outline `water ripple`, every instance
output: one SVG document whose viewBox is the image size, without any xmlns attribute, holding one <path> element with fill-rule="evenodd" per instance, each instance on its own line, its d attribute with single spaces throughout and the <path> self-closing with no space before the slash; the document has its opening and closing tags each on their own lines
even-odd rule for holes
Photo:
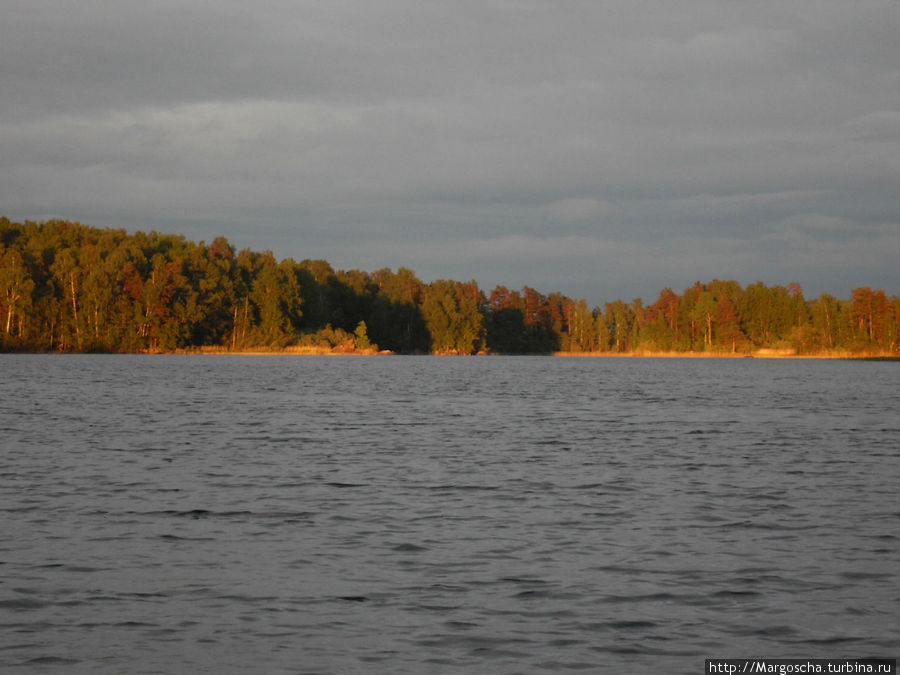
<svg viewBox="0 0 900 675">
<path fill-rule="evenodd" d="M 900 405 L 894 364 L 862 369 L 859 363 L 626 359 L 232 358 L 3 355 L 0 559 L 0 670 L 45 672 L 645 672 L 664 664 L 668 672 L 699 673 L 705 658 L 727 655 L 838 657 L 895 651 L 898 620 L 896 487 L 900 469 L 893 415 Z"/>
</svg>

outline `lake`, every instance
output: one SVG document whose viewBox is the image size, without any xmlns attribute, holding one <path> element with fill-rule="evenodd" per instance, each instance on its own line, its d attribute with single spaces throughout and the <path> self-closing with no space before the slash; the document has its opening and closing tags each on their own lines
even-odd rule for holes
<svg viewBox="0 0 900 675">
<path fill-rule="evenodd" d="M 20 672 L 111 673 L 364 673 L 703 672 L 704 658 L 728 657 L 848 658 L 897 655 L 900 645 L 900 498 L 900 364 L 829 360 L 447 357 L 0 355 L 0 667 Z"/>
</svg>

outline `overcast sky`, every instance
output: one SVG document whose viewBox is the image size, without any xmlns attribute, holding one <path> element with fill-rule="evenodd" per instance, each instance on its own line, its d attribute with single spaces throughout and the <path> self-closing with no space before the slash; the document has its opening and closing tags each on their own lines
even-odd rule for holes
<svg viewBox="0 0 900 675">
<path fill-rule="evenodd" d="M 800 282 L 809 298 L 826 291 L 843 298 L 861 284 L 900 294 L 900 2 L 802 0 L 681 2 L 526 0 L 153 0 L 3 0 L 0 12 L 0 214 L 17 221 L 62 217 L 91 225 L 180 233 L 195 241 L 225 235 L 237 248 L 272 249 L 278 258 L 325 258 L 337 268 L 410 267 L 422 278 L 476 279 L 487 292 L 496 284 L 567 293 L 596 304 L 619 298 L 653 300 L 664 285 L 677 290 L 715 278 L 772 284 Z"/>
</svg>

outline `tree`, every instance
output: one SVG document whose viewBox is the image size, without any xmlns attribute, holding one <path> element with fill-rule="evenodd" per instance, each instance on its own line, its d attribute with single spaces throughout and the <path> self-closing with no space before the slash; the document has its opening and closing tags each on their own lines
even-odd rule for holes
<svg viewBox="0 0 900 675">
<path fill-rule="evenodd" d="M 671 350 L 677 348 L 679 343 L 679 311 L 680 297 L 667 287 L 661 291 L 657 300 L 644 310 L 645 319 L 642 334 L 642 343 L 654 350 Z"/>
<path fill-rule="evenodd" d="M 635 346 L 636 320 L 634 308 L 620 300 L 606 304 L 605 311 L 608 329 L 610 334 L 614 351 L 621 353 L 632 350 Z"/>
<path fill-rule="evenodd" d="M 808 303 L 799 284 L 769 287 L 758 281 L 743 290 L 736 281 L 697 282 L 680 296 L 667 287 L 648 308 L 638 299 L 626 304 L 620 300 L 589 311 L 587 303 L 556 292 L 545 295 L 528 286 L 517 292 L 498 285 L 487 299 L 475 283 L 444 280 L 424 285 L 411 270 L 336 271 L 324 260 L 277 260 L 271 252 L 235 251 L 223 236 L 199 245 L 177 235 L 94 228 L 62 220 L 16 223 L 0 217 L 0 349 L 139 351 L 166 350 L 205 345 L 229 345 L 234 348 L 264 345 L 284 346 L 308 339 L 330 345 L 379 344 L 395 351 L 546 353 L 562 349 L 572 351 L 656 349 L 740 351 L 743 347 L 793 347 L 798 353 L 846 349 L 895 355 L 900 349 L 900 299 L 869 287 L 856 288 L 847 301 L 825 294 Z"/>
<path fill-rule="evenodd" d="M 222 345 L 227 344 L 232 327 L 236 298 L 234 250 L 224 237 L 218 237 L 208 247 L 200 246 L 193 248 L 187 262 L 187 275 L 192 287 L 193 306 L 190 336 L 190 344 L 195 346 L 206 345 Z"/>
<path fill-rule="evenodd" d="M 715 312 L 715 320 L 717 327 L 717 344 L 729 348 L 732 353 L 737 352 L 738 348 L 743 340 L 743 335 L 740 330 L 738 317 L 734 305 L 728 296 L 723 296 L 718 302 Z"/>
<path fill-rule="evenodd" d="M 852 314 L 859 338 L 870 344 L 884 345 L 886 321 L 890 312 L 890 304 L 883 290 L 874 291 L 867 286 L 852 290 Z"/>
<path fill-rule="evenodd" d="M 580 299 L 576 302 L 569 301 L 570 312 L 568 320 L 568 335 L 569 339 L 568 350 L 574 352 L 593 352 L 599 348 L 597 337 L 596 323 L 593 315 L 584 299 Z"/>
<path fill-rule="evenodd" d="M 483 299 L 475 281 L 463 283 L 446 280 L 437 280 L 426 287 L 422 311 L 431 339 L 432 351 L 439 353 L 470 354 L 479 351 L 484 343 L 484 318 L 482 312 Z"/>
<path fill-rule="evenodd" d="M 79 296 L 82 272 L 78 265 L 77 260 L 71 249 L 66 248 L 58 252 L 51 266 L 51 270 L 54 279 L 58 285 L 59 293 L 66 300 L 59 305 L 63 312 L 60 322 L 60 346 L 64 349 L 82 349 L 82 343 L 81 330 L 79 316 Z"/>
<path fill-rule="evenodd" d="M 497 286 L 491 292 L 488 303 L 488 317 L 486 322 L 487 338 L 487 345 L 491 351 L 509 354 L 519 354 L 528 352 L 527 329 L 524 318 L 524 304 L 518 292 L 509 290 L 506 286 Z"/>
<path fill-rule="evenodd" d="M 703 327 L 704 343 L 704 348 L 713 346 L 713 334 L 712 327 L 716 310 L 716 303 L 713 294 L 705 289 L 698 296 L 690 317 Z"/>
<path fill-rule="evenodd" d="M 88 243 L 79 250 L 79 265 L 83 271 L 82 300 L 85 331 L 84 344 L 87 348 L 98 349 L 109 349 L 111 345 L 108 339 L 107 330 L 114 299 L 114 286 L 111 282 L 111 274 L 106 265 L 106 259 L 111 249 L 111 244 L 100 245 Z"/>
<path fill-rule="evenodd" d="M 755 346 L 762 346 L 771 344 L 775 335 L 774 326 L 774 309 L 771 291 L 761 282 L 757 282 L 745 289 L 741 307 L 742 327 L 744 332 Z"/>
<path fill-rule="evenodd" d="M 0 321 L 2 326 L 3 344 L 7 344 L 11 342 L 14 336 L 21 340 L 25 335 L 25 327 L 32 304 L 32 295 L 35 285 L 26 266 L 23 254 L 16 248 L 11 248 L 4 251 L 0 243 Z"/>
<path fill-rule="evenodd" d="M 184 282 L 178 264 L 167 260 L 165 254 L 157 253 L 151 259 L 151 268 L 149 276 L 142 285 L 142 311 L 140 329 L 140 334 L 146 341 L 147 348 L 153 351 L 175 349 L 178 345 L 178 329 L 173 320 L 173 305 L 177 290 Z"/>
<path fill-rule="evenodd" d="M 410 269 L 400 268 L 395 274 L 389 269 L 382 269 L 372 274 L 372 281 L 378 287 L 368 315 L 367 327 L 372 338 L 382 347 L 398 352 L 427 352 L 430 348 L 430 342 L 424 319 L 419 309 L 423 292 L 423 284 Z"/>
<path fill-rule="evenodd" d="M 819 298 L 811 303 L 811 332 L 812 348 L 834 350 L 839 344 L 839 329 L 840 323 L 839 319 L 840 305 L 837 299 L 828 294 L 822 293 Z"/>
<path fill-rule="evenodd" d="M 610 350 L 612 345 L 612 338 L 607 318 L 599 307 L 593 309 L 597 349 L 602 352 L 606 352 Z"/>
<path fill-rule="evenodd" d="M 254 277 L 251 283 L 250 298 L 256 309 L 258 319 L 257 338 L 260 344 L 271 345 L 283 345 L 294 332 L 299 322 L 301 314 L 300 306 L 301 300 L 299 284 L 293 269 L 293 261 L 288 260 L 277 263 L 270 250 L 257 257 Z"/>
<path fill-rule="evenodd" d="M 885 339 L 884 346 L 888 353 L 893 354 L 900 352 L 900 297 L 892 296 L 887 313 L 885 324 Z"/>
<path fill-rule="evenodd" d="M 355 338 L 354 342 L 356 350 L 365 351 L 376 349 L 377 351 L 377 345 L 372 345 L 367 334 L 367 327 L 365 321 L 360 321 L 355 330 L 354 334 Z"/>
</svg>

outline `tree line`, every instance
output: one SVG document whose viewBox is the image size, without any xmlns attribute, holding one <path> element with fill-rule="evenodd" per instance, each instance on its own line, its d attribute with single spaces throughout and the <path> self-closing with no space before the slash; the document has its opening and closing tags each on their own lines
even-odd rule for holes
<svg viewBox="0 0 900 675">
<path fill-rule="evenodd" d="M 900 350 L 900 298 L 866 287 L 856 288 L 847 300 L 825 294 L 807 301 L 799 284 L 769 287 L 760 282 L 742 288 L 736 281 L 697 282 L 679 294 L 665 287 L 653 303 L 617 300 L 596 308 L 558 293 L 543 294 L 529 287 L 513 291 L 501 285 L 486 293 L 473 281 L 439 280 L 424 284 L 410 269 L 334 270 L 326 260 L 277 260 L 271 251 L 237 250 L 222 236 L 208 244 L 188 241 L 183 236 L 92 227 L 63 220 L 15 223 L 0 217 L 0 350 L 134 352 L 175 350 L 214 346 L 227 350 L 276 349 L 305 345 L 327 349 L 380 349 L 403 353 L 589 353 L 675 352 L 746 353 L 761 349 L 788 349 L 800 354 L 839 352 L 896 355 Z"/>
</svg>

